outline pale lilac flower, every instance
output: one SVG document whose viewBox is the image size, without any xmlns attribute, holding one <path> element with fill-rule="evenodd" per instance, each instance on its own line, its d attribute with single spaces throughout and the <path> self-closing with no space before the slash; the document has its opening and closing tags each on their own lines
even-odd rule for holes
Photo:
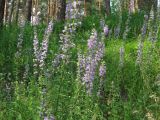
<svg viewBox="0 0 160 120">
<path fill-rule="evenodd" d="M 144 18 L 146 22 L 148 19 L 148 15 L 144 15 Z"/>
<path fill-rule="evenodd" d="M 105 46 L 103 42 L 99 42 L 98 47 L 97 45 L 97 50 L 95 54 L 95 58 L 96 62 L 98 62 L 103 58 L 104 54 Z"/>
<path fill-rule="evenodd" d="M 21 56 L 22 49 L 23 39 L 23 35 L 25 23 L 21 20 L 20 23 L 20 32 L 18 36 L 17 48 L 17 52 L 15 54 L 16 59 L 17 58 Z"/>
<path fill-rule="evenodd" d="M 107 37 L 109 33 L 109 29 L 107 25 L 104 27 L 104 35 Z"/>
<path fill-rule="evenodd" d="M 88 40 L 88 48 L 91 50 L 95 48 L 97 44 L 97 32 L 93 30 L 93 32 L 89 39 Z"/>
<path fill-rule="evenodd" d="M 106 66 L 104 62 L 102 62 L 99 68 L 99 70 L 100 82 L 98 91 L 97 95 L 100 96 L 100 93 L 104 83 L 104 79 L 106 74 Z"/>
<path fill-rule="evenodd" d="M 83 79 L 84 83 L 86 86 L 87 93 L 91 94 L 92 93 L 93 85 L 93 81 L 95 77 L 96 68 L 95 61 L 93 58 L 90 62 L 90 63 L 87 64 L 85 69 L 85 73 Z"/>
<path fill-rule="evenodd" d="M 39 65 L 42 70 L 43 68 L 43 67 L 45 64 L 44 60 L 45 60 L 47 56 L 48 46 L 49 38 L 52 32 L 53 28 L 53 24 L 52 20 L 49 24 L 47 29 L 46 29 L 43 41 L 41 45 L 40 51 L 39 55 L 40 53 Z"/>
<path fill-rule="evenodd" d="M 106 67 L 104 63 L 102 63 L 99 69 L 99 75 L 100 77 L 104 77 L 106 73 Z"/>
<path fill-rule="evenodd" d="M 94 38 L 90 38 L 88 41 L 88 48 L 90 49 L 94 48 L 96 44 L 95 45 L 96 41 L 95 42 Z"/>
<path fill-rule="evenodd" d="M 114 30 L 114 34 L 115 38 L 118 38 L 120 34 L 120 25 L 118 25 Z"/>
<path fill-rule="evenodd" d="M 36 76 L 38 72 L 37 68 L 38 66 L 39 56 L 39 43 L 37 35 L 37 32 L 35 28 L 34 29 L 34 34 L 33 45 L 34 57 L 36 58 L 33 59 L 34 65 L 33 65 L 35 69 L 34 68 L 34 73 Z"/>
<path fill-rule="evenodd" d="M 52 62 L 52 66 L 56 68 L 57 67 L 58 67 L 62 59 L 62 55 L 61 54 L 57 54 L 53 61 Z"/>
<path fill-rule="evenodd" d="M 80 51 L 78 51 L 78 55 L 77 68 L 77 79 L 80 80 L 81 80 L 82 76 L 84 72 L 84 70 L 86 65 L 84 55 L 82 55 Z"/>
<path fill-rule="evenodd" d="M 102 18 L 100 21 L 100 25 L 102 29 L 103 28 L 105 27 L 105 22 Z"/>
<path fill-rule="evenodd" d="M 29 64 L 26 64 L 25 66 L 25 70 L 23 76 L 24 81 L 28 76 L 29 71 L 30 67 L 29 69 Z"/>
<path fill-rule="evenodd" d="M 140 40 L 138 47 L 137 55 L 138 53 L 137 57 L 136 64 L 140 64 L 142 59 L 142 52 L 143 48 L 143 44 Z"/>
<path fill-rule="evenodd" d="M 34 54 L 37 60 L 39 59 L 39 43 L 36 29 L 34 29 L 34 35 L 33 44 Z"/>
<path fill-rule="evenodd" d="M 101 42 L 98 42 L 97 33 L 94 29 L 93 32 L 89 40 L 88 41 L 88 53 L 86 57 L 85 58 L 84 56 L 85 60 L 82 59 L 83 62 L 86 62 L 82 64 L 85 66 L 84 71 L 84 75 L 82 79 L 83 84 L 87 87 L 86 88 L 88 94 L 92 94 L 93 84 L 93 83 L 95 76 L 96 70 L 98 66 L 99 62 L 100 62 L 104 55 L 104 43 L 100 41 Z"/>
<path fill-rule="evenodd" d="M 126 40 L 127 38 L 128 32 L 129 34 L 130 28 L 129 23 L 131 18 L 131 14 L 129 12 L 128 17 L 125 23 L 125 29 L 123 35 L 123 40 Z"/>
<path fill-rule="evenodd" d="M 143 44 L 145 37 L 147 29 L 147 23 L 148 17 L 146 14 L 144 17 L 144 22 L 143 26 L 141 30 L 141 36 L 138 46 L 137 54 L 136 65 L 142 64 L 141 63 L 143 50 Z"/>
<path fill-rule="evenodd" d="M 59 53 L 56 55 L 52 62 L 53 67 L 58 67 L 63 59 L 64 62 L 65 60 L 66 65 L 68 63 L 70 55 L 69 51 L 70 49 L 75 47 L 75 45 L 72 40 L 74 36 L 74 32 L 75 33 L 77 28 L 81 25 L 81 22 L 79 21 L 75 21 L 72 23 L 66 23 L 63 30 L 62 29 L 62 33 L 58 36 L 60 37 L 60 42 L 59 40 L 60 44 Z"/>
<path fill-rule="evenodd" d="M 81 3 L 80 1 L 72 1 L 74 2 L 70 1 L 69 1 L 66 6 L 66 16 L 64 16 L 68 19 L 77 19 L 82 17 L 83 16 L 84 16 L 83 12 L 85 11 L 83 9 L 79 9 L 81 8 L 79 7 Z"/>
<path fill-rule="evenodd" d="M 39 24 L 39 18 L 37 14 L 36 16 L 32 16 L 31 19 L 31 24 L 34 26 Z"/>
<path fill-rule="evenodd" d="M 120 61 L 119 65 L 122 69 L 124 66 L 124 54 L 125 50 L 123 45 L 120 49 Z"/>
<path fill-rule="evenodd" d="M 130 0 L 129 5 L 129 12 L 132 13 L 134 12 L 134 7 L 135 1 L 134 0 Z"/>
</svg>

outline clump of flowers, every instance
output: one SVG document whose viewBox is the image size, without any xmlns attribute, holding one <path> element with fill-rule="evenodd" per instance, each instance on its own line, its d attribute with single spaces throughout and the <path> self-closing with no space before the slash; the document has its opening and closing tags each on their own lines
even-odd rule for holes
<svg viewBox="0 0 160 120">
<path fill-rule="evenodd" d="M 147 23 L 148 17 L 146 14 L 144 17 L 144 22 L 143 26 L 141 30 L 141 36 L 138 47 L 137 54 L 136 64 L 139 65 L 141 62 L 142 56 L 143 44 L 145 37 L 147 29 Z"/>
<path fill-rule="evenodd" d="M 131 12 L 130 14 L 129 12 L 128 17 L 125 23 L 125 30 L 123 34 L 123 40 L 126 40 L 127 38 L 128 32 L 129 34 L 130 29 L 129 25 L 131 17 Z"/>
<path fill-rule="evenodd" d="M 117 38 L 119 37 L 120 33 L 120 23 L 114 30 L 114 37 Z"/>
<path fill-rule="evenodd" d="M 34 67 L 39 67 L 42 71 L 45 65 L 45 60 L 47 56 L 48 47 L 49 39 L 50 36 L 52 32 L 53 28 L 53 22 L 51 21 L 48 26 L 46 30 L 45 31 L 44 38 L 42 42 L 40 47 L 39 48 L 39 43 L 37 33 L 36 28 L 34 28 L 34 38 L 33 42 L 34 56 L 35 57 L 34 62 Z M 36 75 L 38 71 L 36 69 L 35 73 Z"/>
<path fill-rule="evenodd" d="M 41 13 L 39 12 L 40 11 L 36 12 L 36 8 L 33 8 L 33 12 L 32 10 L 33 14 L 31 17 L 31 24 L 34 26 L 38 25 L 40 21 L 40 17 L 39 17 Z"/>
<path fill-rule="evenodd" d="M 54 66 L 57 66 L 58 68 L 58 64 L 59 66 L 61 60 L 64 60 L 67 64 L 68 62 L 68 60 L 70 56 L 69 51 L 71 48 L 75 47 L 75 45 L 72 40 L 72 38 L 73 38 L 77 28 L 81 25 L 81 22 L 80 21 L 76 21 L 71 23 L 66 23 L 63 30 L 62 29 L 62 33 L 58 36 L 60 36 L 60 42 L 59 40 L 60 44 L 60 47 L 59 52 L 55 57 L 52 62 L 53 67 Z"/>
<path fill-rule="evenodd" d="M 16 51 L 15 57 L 17 58 L 21 56 L 22 47 L 23 41 L 23 35 L 25 23 L 21 20 L 20 25 L 20 32 L 18 36 L 17 49 L 17 53 Z"/>
<path fill-rule="evenodd" d="M 104 62 L 102 62 L 99 68 L 99 72 L 100 82 L 98 91 L 97 95 L 100 96 L 101 94 L 101 89 L 103 88 L 104 80 L 106 73 L 106 66 Z"/>
<path fill-rule="evenodd" d="M 107 25 L 104 27 L 104 35 L 107 37 L 109 33 L 109 29 Z"/>
<path fill-rule="evenodd" d="M 124 56 L 125 50 L 123 45 L 120 49 L 120 59 L 119 64 L 120 68 L 123 68 L 124 66 Z"/>
<path fill-rule="evenodd" d="M 41 88 L 41 104 L 40 108 L 41 106 L 40 114 L 41 118 L 45 117 L 46 111 L 46 103 L 44 95 L 45 96 L 46 96 L 47 88 L 44 82 L 44 81 L 43 77 L 42 77 L 45 71 L 44 70 L 45 64 L 45 60 L 47 56 L 48 48 L 49 38 L 52 32 L 53 28 L 53 23 L 51 20 L 50 22 L 47 28 L 46 28 L 43 40 L 41 44 L 41 46 L 39 46 L 39 44 L 36 28 L 34 25 L 34 37 L 33 42 L 34 58 L 34 73 L 36 77 L 37 81 L 38 79 L 40 90 Z"/>
<path fill-rule="evenodd" d="M 48 28 L 46 29 L 43 41 L 41 44 L 40 52 L 39 55 L 40 53 L 39 61 L 39 65 L 42 70 L 45 64 L 44 60 L 46 59 L 47 55 L 48 48 L 49 38 L 52 32 L 53 28 L 53 22 L 51 22 L 53 21 L 49 22 Z"/>
<path fill-rule="evenodd" d="M 72 1 L 74 2 L 71 1 L 67 3 L 66 10 L 66 18 L 69 19 L 77 19 L 82 17 L 83 15 L 84 17 L 84 9 L 80 9 L 81 3 L 81 1 Z"/>
<path fill-rule="evenodd" d="M 94 81 L 97 68 L 104 55 L 104 51 L 105 47 L 103 41 L 99 41 L 98 38 L 97 31 L 94 29 L 92 32 L 92 33 L 89 39 L 88 40 L 87 47 L 88 45 L 88 50 L 86 55 L 79 55 L 78 57 L 79 65 L 79 69 L 81 74 L 79 74 L 83 77 L 81 77 L 82 83 L 86 86 L 86 90 L 88 94 L 92 94 L 93 85 L 93 81 Z"/>
<path fill-rule="evenodd" d="M 99 69 L 99 75 L 101 78 L 105 77 L 106 73 L 106 66 L 104 62 L 102 62 Z"/>
</svg>

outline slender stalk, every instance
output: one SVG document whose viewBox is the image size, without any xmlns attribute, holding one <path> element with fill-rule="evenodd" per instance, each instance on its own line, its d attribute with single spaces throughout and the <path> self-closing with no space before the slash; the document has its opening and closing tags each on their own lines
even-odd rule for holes
<svg viewBox="0 0 160 120">
<path fill-rule="evenodd" d="M 11 7 L 9 15 L 9 25 L 11 25 L 13 12 L 14 10 L 14 4 L 15 0 L 12 0 L 11 3 Z"/>
</svg>

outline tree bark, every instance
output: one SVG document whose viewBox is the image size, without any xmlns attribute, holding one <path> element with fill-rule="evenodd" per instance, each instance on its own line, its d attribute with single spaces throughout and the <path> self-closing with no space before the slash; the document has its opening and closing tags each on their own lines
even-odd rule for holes
<svg viewBox="0 0 160 120">
<path fill-rule="evenodd" d="M 16 13 L 16 20 L 15 18 L 16 25 L 18 23 L 19 11 L 20 4 L 20 0 L 17 0 Z"/>
<path fill-rule="evenodd" d="M 12 20 L 12 16 L 14 8 L 14 2 L 16 1 L 12 0 L 11 3 L 11 8 L 9 14 L 9 25 L 11 25 Z"/>
<path fill-rule="evenodd" d="M 9 6 L 8 2 L 9 4 L 9 0 L 5 0 L 5 4 L 4 17 L 4 22 L 7 23 L 8 21 L 8 15 L 9 11 L 8 10 Z"/>
<path fill-rule="evenodd" d="M 27 21 L 31 21 L 32 8 L 32 0 L 27 0 L 26 7 L 26 19 Z"/>
<path fill-rule="evenodd" d="M 2 26 L 3 22 L 4 14 L 5 4 L 5 0 L 0 0 L 0 28 Z"/>
<path fill-rule="evenodd" d="M 147 13 L 149 13 L 152 8 L 153 7 L 156 11 L 157 5 L 157 0 L 138 0 L 138 8 L 141 10 L 143 10 Z"/>
<path fill-rule="evenodd" d="M 86 16 L 92 12 L 90 10 L 92 9 L 90 9 L 92 4 L 91 0 L 84 0 L 84 15 Z"/>
<path fill-rule="evenodd" d="M 59 7 L 57 13 L 57 20 L 65 20 L 65 16 L 66 6 L 66 0 L 58 0 L 58 6 L 56 7 Z"/>
<path fill-rule="evenodd" d="M 135 0 L 130 0 L 129 3 L 129 13 L 134 13 L 135 11 Z"/>
<path fill-rule="evenodd" d="M 106 8 L 106 14 L 109 15 L 110 15 L 111 11 L 110 0 L 105 0 Z"/>
</svg>

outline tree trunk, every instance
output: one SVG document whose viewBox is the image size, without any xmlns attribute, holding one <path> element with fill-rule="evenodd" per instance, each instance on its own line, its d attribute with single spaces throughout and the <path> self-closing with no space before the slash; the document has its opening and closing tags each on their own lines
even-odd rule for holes
<svg viewBox="0 0 160 120">
<path fill-rule="evenodd" d="M 110 0 L 105 0 L 106 8 L 106 14 L 109 15 L 110 15 L 111 11 Z"/>
<path fill-rule="evenodd" d="M 15 21 L 17 25 L 18 22 L 19 12 L 20 0 L 17 0 L 16 12 L 16 16 Z"/>
<path fill-rule="evenodd" d="M 14 4 L 15 0 L 12 0 L 11 3 L 11 8 L 9 14 L 9 25 L 11 25 L 12 20 L 12 16 L 14 8 Z"/>
<path fill-rule="evenodd" d="M 141 10 L 143 10 L 148 14 L 152 8 L 153 7 L 155 11 L 157 8 L 157 0 L 138 0 L 138 8 Z"/>
<path fill-rule="evenodd" d="M 58 6 L 56 7 L 60 7 L 58 9 L 57 16 L 57 20 L 65 20 L 65 16 L 66 6 L 66 0 L 58 0 Z"/>
<path fill-rule="evenodd" d="M 94 1 L 90 0 L 84 0 L 84 15 L 86 16 L 92 13 L 91 12 L 92 2 Z"/>
<path fill-rule="evenodd" d="M 4 18 L 4 22 L 7 23 L 8 21 L 8 13 L 9 3 L 8 5 L 9 1 L 10 0 L 5 0 L 5 5 Z"/>
<path fill-rule="evenodd" d="M 135 0 L 130 0 L 129 3 L 129 13 L 134 13 L 135 11 Z"/>
<path fill-rule="evenodd" d="M 128 7 L 130 2 L 129 1 L 131 0 L 120 0 L 121 8 L 122 11 L 128 11 Z"/>
<path fill-rule="evenodd" d="M 26 7 L 26 19 L 27 21 L 31 21 L 32 8 L 32 0 L 27 0 Z"/>
<path fill-rule="evenodd" d="M 5 0 L 0 0 L 0 28 L 3 23 L 4 14 L 5 4 Z"/>
</svg>

